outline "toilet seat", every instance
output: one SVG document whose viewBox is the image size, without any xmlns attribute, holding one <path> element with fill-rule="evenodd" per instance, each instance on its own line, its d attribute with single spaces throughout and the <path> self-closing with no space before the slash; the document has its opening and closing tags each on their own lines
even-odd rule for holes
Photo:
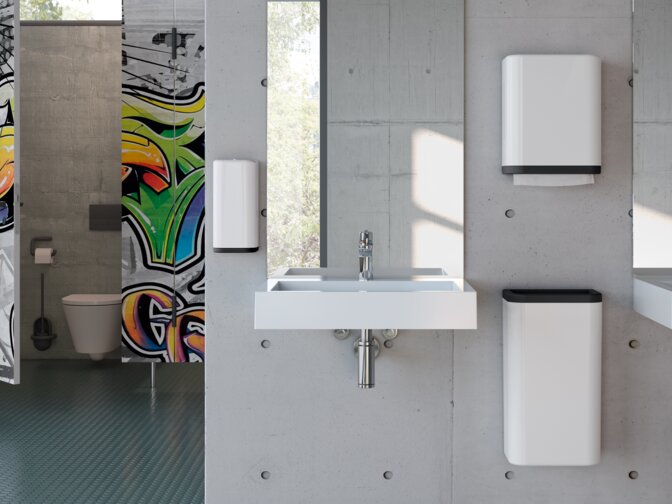
<svg viewBox="0 0 672 504">
<path fill-rule="evenodd" d="M 105 306 L 120 305 L 122 301 L 122 297 L 121 294 L 73 294 L 62 298 L 63 305 L 74 306 Z"/>
</svg>

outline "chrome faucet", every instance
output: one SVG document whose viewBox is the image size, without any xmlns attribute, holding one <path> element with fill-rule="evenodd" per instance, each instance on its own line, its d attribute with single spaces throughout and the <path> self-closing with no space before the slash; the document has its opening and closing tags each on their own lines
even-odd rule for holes
<svg viewBox="0 0 672 504">
<path fill-rule="evenodd" d="M 359 281 L 367 281 L 373 279 L 373 233 L 365 229 L 364 231 L 360 232 L 359 241 Z"/>
</svg>

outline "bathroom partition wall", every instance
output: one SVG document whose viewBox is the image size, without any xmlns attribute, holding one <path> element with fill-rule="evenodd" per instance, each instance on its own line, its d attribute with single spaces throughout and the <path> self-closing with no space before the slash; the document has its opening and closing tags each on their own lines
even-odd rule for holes
<svg viewBox="0 0 672 504">
<path fill-rule="evenodd" d="M 19 384 L 19 339 L 14 329 L 16 287 L 18 283 L 15 278 L 15 244 L 18 231 L 18 208 L 15 208 L 15 126 L 15 32 L 16 6 L 14 0 L 5 0 L 0 2 L 0 189 L 0 374 L 0 381 Z"/>
<path fill-rule="evenodd" d="M 205 169 L 204 0 L 123 0 L 123 34 L 122 185 L 122 361 L 127 362 L 200 362 L 204 360 L 205 342 L 204 224 L 205 210 Z"/>
</svg>

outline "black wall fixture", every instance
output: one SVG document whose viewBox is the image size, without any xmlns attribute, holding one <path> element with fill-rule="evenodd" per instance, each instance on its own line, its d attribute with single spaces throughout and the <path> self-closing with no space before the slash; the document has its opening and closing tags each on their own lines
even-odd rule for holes
<svg viewBox="0 0 672 504">
<path fill-rule="evenodd" d="M 97 204 L 89 206 L 89 231 L 121 231 L 121 218 L 122 212 L 120 204 Z"/>
</svg>

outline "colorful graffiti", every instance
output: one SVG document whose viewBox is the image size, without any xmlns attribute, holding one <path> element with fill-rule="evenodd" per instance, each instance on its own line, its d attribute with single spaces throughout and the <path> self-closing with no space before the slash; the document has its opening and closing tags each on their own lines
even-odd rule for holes
<svg viewBox="0 0 672 504">
<path fill-rule="evenodd" d="M 154 0 L 124 0 L 122 127 L 122 227 L 123 255 L 122 357 L 124 361 L 200 362 L 204 360 L 205 340 L 204 275 L 205 141 L 204 28 L 202 21 L 177 30 L 176 38 L 160 17 L 166 14 L 162 4 Z M 184 0 L 191 11 L 203 9 L 204 0 Z M 149 16 L 154 8 L 156 16 Z"/>
<path fill-rule="evenodd" d="M 14 76 L 4 75 L 0 77 L 0 201 L 4 202 L 8 205 L 13 202 L 14 176 L 14 141 L 15 129 L 13 113 L 14 105 L 13 91 L 14 87 Z M 13 213 L 4 213 L 0 208 L 0 231 L 4 226 L 8 229 L 13 228 Z"/>
<path fill-rule="evenodd" d="M 173 291 L 159 284 L 152 288 L 149 284 L 133 289 L 129 289 L 125 292 L 122 308 L 123 330 L 127 338 L 127 342 L 137 352 L 144 355 L 153 355 L 167 362 L 186 362 L 203 360 L 205 347 L 204 327 L 205 321 L 205 310 L 203 305 L 188 305 L 180 295 L 176 295 L 175 322 L 173 324 Z"/>
<path fill-rule="evenodd" d="M 18 384 L 18 377 L 15 371 L 16 349 L 14 334 L 14 267 L 13 263 L 14 253 L 14 196 L 15 168 L 14 137 L 15 133 L 14 112 L 14 29 L 15 9 L 14 0 L 5 0 L 0 3 L 0 173 L 0 381 Z"/>
<path fill-rule="evenodd" d="M 174 267 L 178 272 L 190 267 L 202 257 L 202 242 L 200 231 L 203 223 L 205 198 L 204 187 L 204 88 L 201 83 L 193 91 L 193 96 L 180 97 L 174 101 L 163 95 L 132 86 L 124 86 L 122 117 L 122 200 L 124 211 L 123 219 L 132 226 L 143 244 L 143 259 L 147 268 L 172 272 Z"/>
</svg>

